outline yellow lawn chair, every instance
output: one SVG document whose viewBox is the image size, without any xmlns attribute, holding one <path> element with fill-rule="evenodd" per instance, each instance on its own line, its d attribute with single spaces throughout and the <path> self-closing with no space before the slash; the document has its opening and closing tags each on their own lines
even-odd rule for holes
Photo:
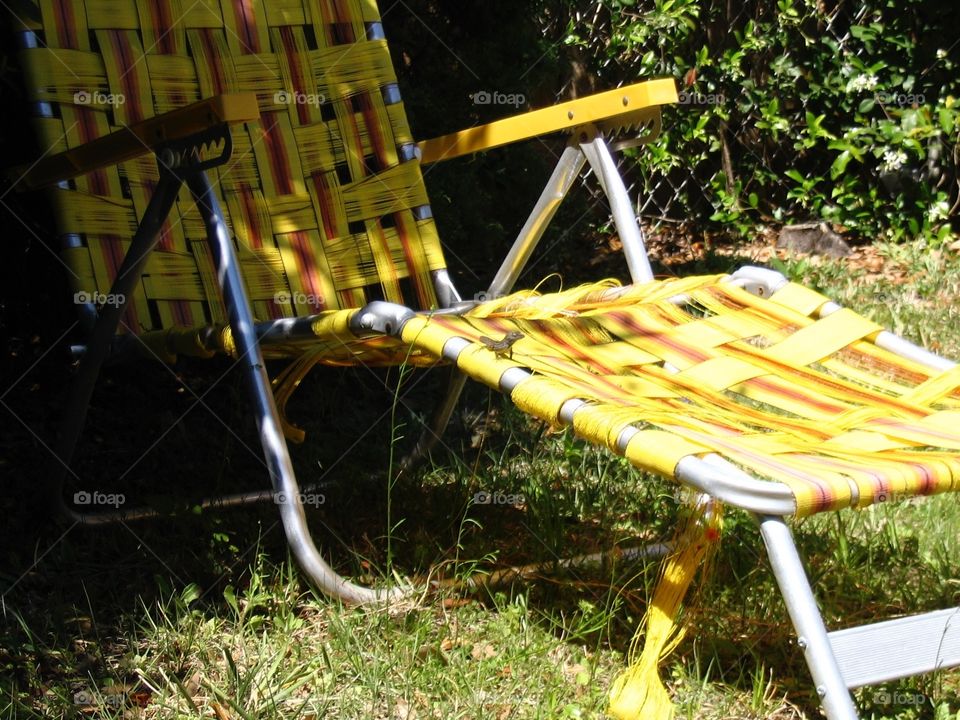
<svg viewBox="0 0 960 720">
<path fill-rule="evenodd" d="M 827 716 L 857 717 L 848 689 L 960 663 L 960 611 L 953 609 L 827 633 L 784 518 L 957 489 L 960 481 L 960 369 L 770 270 L 747 267 L 731 275 L 654 281 L 639 225 L 609 149 L 653 141 L 660 128 L 659 106 L 677 100 L 672 79 L 648 81 L 417 144 L 409 130 L 375 0 L 239 0 L 228 2 L 39 0 L 31 16 L 16 18 L 44 157 L 13 176 L 20 188 L 50 187 L 74 294 L 91 329 L 56 452 L 65 465 L 72 456 L 99 368 L 109 353 L 133 346 L 149 356 L 230 354 L 242 363 L 287 538 L 304 571 L 323 591 L 352 603 L 390 600 L 406 588 L 364 588 L 339 577 L 321 558 L 310 537 L 288 453 L 281 410 L 292 390 L 313 364 L 447 364 L 508 395 L 521 410 L 628 457 L 637 467 L 673 478 L 710 498 L 700 527 L 668 562 L 645 629 L 649 651 L 614 687 L 611 710 L 623 718 L 668 714 L 661 690 L 640 688 L 638 677 L 655 672 L 661 649 L 670 644 L 668 616 L 713 536 L 716 500 L 757 515 L 771 563 Z M 463 302 L 448 275 L 421 175 L 421 165 L 561 130 L 570 136 L 552 177 L 487 292 L 486 302 Z M 634 284 L 601 283 L 551 295 L 509 293 L 558 205 L 588 163 L 608 199 Z M 76 522 L 96 523 L 154 515 L 148 508 L 91 514 L 66 503 L 58 485 L 60 510 Z M 264 357 L 294 358 L 274 389 L 264 368 Z M 454 383 L 432 429 L 442 432 L 461 385 Z"/>
</svg>

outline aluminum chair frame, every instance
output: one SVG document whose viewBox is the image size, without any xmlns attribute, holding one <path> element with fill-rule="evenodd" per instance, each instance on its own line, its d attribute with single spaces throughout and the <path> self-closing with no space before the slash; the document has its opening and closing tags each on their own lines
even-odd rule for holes
<svg viewBox="0 0 960 720">
<path fill-rule="evenodd" d="M 225 125 L 156 150 L 162 176 L 111 291 L 119 297 L 128 297 L 181 185 L 186 184 L 200 208 L 259 433 L 273 492 L 245 493 L 204 501 L 207 507 L 225 507 L 273 498 L 278 505 L 288 542 L 305 574 L 321 591 L 346 603 L 385 603 L 411 593 L 412 587 L 371 588 L 359 586 L 338 575 L 320 554 L 311 537 L 263 357 L 262 347 L 307 337 L 311 317 L 256 323 L 221 209 L 204 171 L 230 158 L 230 131 Z M 823 707 L 830 720 L 857 718 L 849 688 L 960 664 L 960 608 L 930 613 L 828 633 L 785 519 L 796 510 L 789 488 L 780 483 L 755 480 L 718 456 L 687 457 L 676 467 L 679 481 L 757 516 L 767 554 Z M 510 292 L 559 205 L 588 163 L 609 201 L 633 283 L 653 280 L 641 228 L 601 127 L 591 123 L 577 127 L 539 199 L 490 286 L 488 297 Z M 109 513 L 81 513 L 63 501 L 62 482 L 80 435 L 96 377 L 109 353 L 125 304 L 105 307 L 97 318 L 82 358 L 65 415 L 56 454 L 60 464 L 52 482 L 60 512 L 73 522 L 89 525 L 157 516 L 155 511 L 145 508 Z M 397 335 L 414 311 L 390 303 L 376 302 L 356 313 L 353 328 L 359 336 L 377 333 Z M 434 419 L 405 465 L 427 453 L 448 423 L 466 378 L 455 375 Z M 876 339 L 875 344 L 941 371 L 955 364 L 886 331 Z M 728 278 L 763 297 L 787 281 L 776 272 L 746 267 Z M 434 275 L 438 295 L 451 312 L 463 312 L 475 303 L 463 303 L 445 270 Z M 906 631 L 924 647 L 898 647 L 901 656 L 894 669 L 885 667 L 884 643 Z M 510 368 L 500 379 L 501 390 L 507 394 L 527 373 L 519 368 Z M 212 161 L 197 161 L 213 137 L 225 146 L 220 156 Z M 443 357 L 453 363 L 468 342 L 447 341 Z M 570 400 L 559 416 L 569 424 L 583 401 Z M 619 150 L 647 140 L 643 136 L 614 143 Z M 624 449 L 632 434 L 628 427 L 618 441 Z M 831 302 L 821 315 L 840 309 Z M 652 123 L 659 130 L 658 116 Z"/>
</svg>

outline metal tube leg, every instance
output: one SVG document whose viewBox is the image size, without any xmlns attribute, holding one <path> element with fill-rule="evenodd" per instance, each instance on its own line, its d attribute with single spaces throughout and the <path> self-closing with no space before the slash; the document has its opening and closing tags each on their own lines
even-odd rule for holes
<svg viewBox="0 0 960 720">
<path fill-rule="evenodd" d="M 428 426 L 424 428 L 415 446 L 400 462 L 400 470 L 408 470 L 425 457 L 437 444 L 447 427 L 468 379 L 466 376 L 453 367 L 445 396 L 434 412 L 433 417 Z"/>
<path fill-rule="evenodd" d="M 798 637 L 798 644 L 803 649 L 806 662 L 812 674 L 823 709 L 830 720 L 857 720 L 857 712 L 836 660 L 824 623 L 789 529 L 781 517 L 773 516 L 758 516 L 763 538 L 772 568 Z"/>
<path fill-rule="evenodd" d="M 81 358 L 55 447 L 55 452 L 59 461 L 48 475 L 48 490 L 56 503 L 60 514 L 73 521 L 90 524 L 98 522 L 96 513 L 79 513 L 65 503 L 62 494 L 64 477 L 71 461 L 85 421 L 88 407 L 100 369 L 109 352 L 117 327 L 126 307 L 126 301 L 132 294 L 147 258 L 156 243 L 159 232 L 178 194 L 183 180 L 162 168 L 160 179 L 111 288 L 111 295 L 118 299 L 117 304 L 105 305 L 98 316 L 85 352 Z"/>
<path fill-rule="evenodd" d="M 216 197 L 205 174 L 201 171 L 188 175 L 187 182 L 203 218 L 229 318 L 231 329 L 250 394 L 254 402 L 258 428 L 287 539 L 303 570 L 322 591 L 353 604 L 390 601 L 404 594 L 400 588 L 376 590 L 352 584 L 335 572 L 321 557 L 311 538 L 293 469 L 271 387 L 255 332 L 254 321 L 235 251 Z"/>
<path fill-rule="evenodd" d="M 653 281 L 654 277 L 645 246 L 642 230 L 619 172 L 604 139 L 600 134 L 593 139 L 581 145 L 582 151 L 596 174 L 609 201 L 613 217 L 623 248 L 632 281 L 636 283 Z"/>
<path fill-rule="evenodd" d="M 564 198 L 578 177 L 585 163 L 585 158 L 579 146 L 571 142 L 564 150 L 553 172 L 535 206 L 491 283 L 487 293 L 492 299 L 510 292 Z"/>
</svg>

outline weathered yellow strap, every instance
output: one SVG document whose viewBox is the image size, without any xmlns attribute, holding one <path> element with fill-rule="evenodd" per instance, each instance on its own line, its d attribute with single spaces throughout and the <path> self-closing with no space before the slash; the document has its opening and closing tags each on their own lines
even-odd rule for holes
<svg viewBox="0 0 960 720">
<path fill-rule="evenodd" d="M 625 454 L 632 463 L 643 469 L 668 477 L 674 477 L 677 464 L 686 456 L 708 453 L 711 449 L 670 433 L 659 430 L 648 430 L 637 433 L 628 443 Z"/>
<path fill-rule="evenodd" d="M 625 426 L 632 425 L 640 430 L 627 453 L 632 462 L 645 469 L 672 476 L 681 457 L 717 452 L 758 477 L 781 481 L 792 489 L 799 515 L 881 501 L 885 496 L 937 492 L 952 489 L 960 482 L 960 461 L 937 448 L 960 448 L 960 413 L 931 406 L 953 397 L 953 373 L 935 376 L 919 374 L 916 365 L 863 341 L 876 331 L 876 326 L 846 311 L 815 322 L 792 307 L 761 299 L 708 278 L 663 282 L 608 294 L 606 304 L 597 303 L 598 289 L 581 288 L 582 309 L 573 290 L 565 292 L 563 308 L 556 296 L 538 298 L 526 293 L 497 301 L 496 308 L 463 317 L 433 317 L 430 342 L 438 353 L 446 337 L 461 337 L 475 343 L 462 367 L 495 388 L 506 366 L 530 368 L 536 375 L 513 391 L 517 406 L 552 423 L 563 402 L 574 397 L 588 402 L 574 414 L 574 431 L 580 436 L 614 449 Z M 510 332 L 522 333 L 508 357 L 497 356 L 479 341 L 480 337 L 499 338 Z M 665 301 L 680 294 L 690 296 L 689 308 Z M 820 302 L 818 297 L 800 292 L 808 311 Z"/>
<path fill-rule="evenodd" d="M 805 286 L 795 283 L 789 283 L 769 297 L 771 301 L 789 308 L 807 316 L 813 316 L 829 301 L 827 297 Z"/>
<path fill-rule="evenodd" d="M 787 338 L 766 351 L 767 356 L 786 365 L 803 366 L 820 360 L 855 342 L 883 330 L 881 326 L 855 313 L 851 310 L 844 308 L 795 332 Z"/>
</svg>

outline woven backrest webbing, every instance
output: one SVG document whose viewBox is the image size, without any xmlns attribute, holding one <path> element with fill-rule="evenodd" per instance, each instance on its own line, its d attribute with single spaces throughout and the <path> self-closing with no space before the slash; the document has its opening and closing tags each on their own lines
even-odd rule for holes
<svg viewBox="0 0 960 720">
<path fill-rule="evenodd" d="M 326 310 L 358 307 L 373 299 L 386 299 L 422 309 L 437 305 L 431 273 L 445 266 L 383 31 L 375 0 L 233 0 L 188 2 L 177 0 L 40 0 L 36 18 L 25 23 L 35 29 L 40 46 L 23 52 L 32 99 L 53 110 L 36 121 L 44 150 L 51 153 L 73 147 L 132 123 L 223 92 L 256 92 L 261 112 L 261 121 L 233 128 L 233 159 L 210 173 L 239 250 L 242 269 L 258 320 L 303 315 Z M 68 238 L 63 257 L 73 273 L 74 292 L 105 296 L 158 179 L 155 159 L 150 155 L 89 174 L 53 192 L 58 230 Z M 150 258 L 123 324 L 135 332 L 226 321 L 200 215 L 184 189 L 163 229 L 157 249 Z"/>
</svg>

